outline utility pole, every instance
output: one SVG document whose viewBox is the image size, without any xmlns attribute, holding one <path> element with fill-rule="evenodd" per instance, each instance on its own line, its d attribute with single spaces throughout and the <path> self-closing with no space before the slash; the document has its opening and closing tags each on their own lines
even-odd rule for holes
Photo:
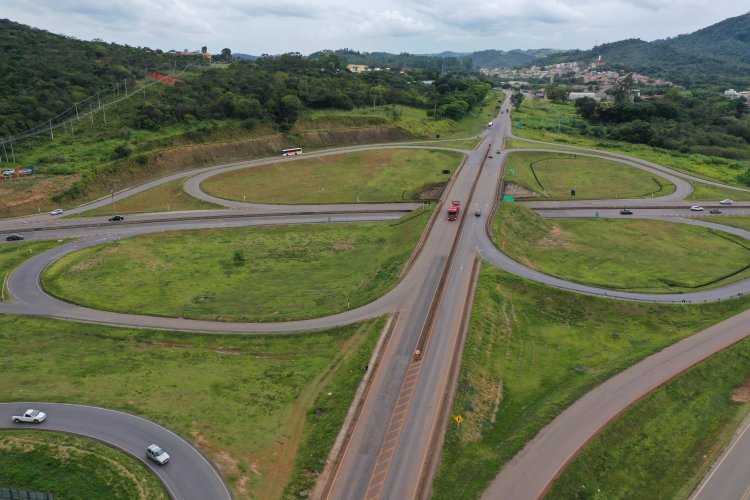
<svg viewBox="0 0 750 500">
<path fill-rule="evenodd" d="M 49 121 L 49 125 L 50 129 L 51 139 L 54 140 L 54 135 L 53 133 L 51 119 Z"/>
<path fill-rule="evenodd" d="M 98 106 L 99 109 L 101 109 L 101 105 L 100 94 L 98 90 L 97 94 Z"/>
<path fill-rule="evenodd" d="M 13 163 L 17 162 L 16 161 L 14 153 L 13 144 L 11 140 L 10 145 L 12 158 Z"/>
<path fill-rule="evenodd" d="M 92 126 L 94 124 L 93 111 L 93 107 L 91 101 L 89 102 L 90 106 L 90 114 L 91 122 Z"/>
<path fill-rule="evenodd" d="M 75 103 L 76 116 L 76 120 L 77 122 L 80 121 L 78 109 L 77 104 L 79 103 Z"/>
<path fill-rule="evenodd" d="M 102 107 L 104 121 L 105 127 L 107 123 L 106 118 L 106 107 L 104 107 L 103 109 Z"/>
<path fill-rule="evenodd" d="M 110 180 L 111 185 L 111 189 L 112 205 L 112 214 L 114 217 L 115 213 L 115 207 L 116 209 L 115 200 L 115 190 L 114 181 Z"/>
<path fill-rule="evenodd" d="M 128 97 L 127 84 L 127 79 L 124 80 L 125 95 L 126 99 Z"/>
</svg>

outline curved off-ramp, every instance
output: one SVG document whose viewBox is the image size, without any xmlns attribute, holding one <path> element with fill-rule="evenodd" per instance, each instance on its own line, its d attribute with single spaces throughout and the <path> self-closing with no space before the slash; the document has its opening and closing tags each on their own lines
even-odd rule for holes
<svg viewBox="0 0 750 500">
<path fill-rule="evenodd" d="M 231 494 L 215 467 L 193 446 L 175 433 L 144 418 L 119 411 L 97 407 L 73 404 L 34 402 L 0 403 L 0 429 L 34 429 L 65 432 L 90 437 L 126 452 L 141 460 L 164 484 L 172 498 L 183 500 L 232 499 Z M 10 416 L 20 414 L 29 408 L 35 408 L 47 413 L 47 420 L 41 424 L 21 425 L 12 423 Z M 159 466 L 147 460 L 145 455 L 146 447 L 155 443 L 164 448 L 170 454 L 170 462 L 163 466 Z"/>
</svg>

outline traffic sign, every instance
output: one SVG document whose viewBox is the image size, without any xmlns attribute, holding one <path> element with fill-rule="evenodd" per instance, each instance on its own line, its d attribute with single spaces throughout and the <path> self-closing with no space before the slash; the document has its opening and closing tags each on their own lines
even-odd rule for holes
<svg viewBox="0 0 750 500">
<path fill-rule="evenodd" d="M 511 167 L 510 166 L 507 170 L 509 174 L 514 174 L 515 172 L 515 168 Z"/>
<path fill-rule="evenodd" d="M 503 195 L 502 201 L 513 202 L 515 201 L 515 198 L 511 196 L 505 195 L 504 197 Z"/>
<path fill-rule="evenodd" d="M 460 415 L 456 415 L 455 417 L 454 415 L 454 420 L 455 420 L 457 424 L 461 424 L 464 420 L 462 416 Z"/>
</svg>

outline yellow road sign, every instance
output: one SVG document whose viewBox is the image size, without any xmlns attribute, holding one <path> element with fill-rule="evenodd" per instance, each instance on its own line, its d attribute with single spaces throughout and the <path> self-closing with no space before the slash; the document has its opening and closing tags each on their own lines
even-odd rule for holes
<svg viewBox="0 0 750 500">
<path fill-rule="evenodd" d="M 456 415 L 455 417 L 454 415 L 454 420 L 455 420 L 457 424 L 461 424 L 464 420 L 462 416 L 460 415 Z"/>
</svg>

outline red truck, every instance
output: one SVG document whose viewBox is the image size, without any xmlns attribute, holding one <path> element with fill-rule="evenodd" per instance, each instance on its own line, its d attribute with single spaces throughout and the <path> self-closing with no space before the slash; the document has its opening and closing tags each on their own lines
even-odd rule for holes
<svg viewBox="0 0 750 500">
<path fill-rule="evenodd" d="M 457 218 L 460 211 L 460 201 L 453 200 L 455 201 L 452 201 L 450 206 L 448 209 L 448 220 L 451 221 L 455 221 Z"/>
</svg>

